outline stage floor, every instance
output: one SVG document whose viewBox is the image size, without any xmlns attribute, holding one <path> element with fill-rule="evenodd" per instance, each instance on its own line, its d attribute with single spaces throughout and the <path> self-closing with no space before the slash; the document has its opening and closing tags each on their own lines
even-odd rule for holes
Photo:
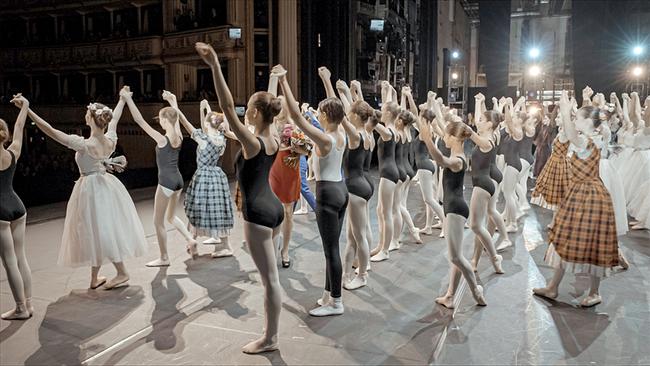
<svg viewBox="0 0 650 366">
<path fill-rule="evenodd" d="M 650 234 L 646 231 L 632 232 L 622 239 L 622 249 L 631 263 L 629 271 L 617 272 L 602 282 L 603 304 L 587 310 L 576 306 L 589 284 L 586 278 L 567 274 L 557 303 L 533 297 L 530 289 L 544 284 L 544 277 L 550 277 L 550 269 L 544 264 L 545 228 L 551 217 L 549 212 L 536 207 L 520 221 L 520 231 L 512 237 L 516 244 L 504 253 L 504 275 L 495 275 L 485 255 L 479 269 L 480 282 L 484 285 L 488 307 L 476 307 L 467 290 L 454 311 L 435 305 L 434 298 L 446 290 L 448 266 L 445 241 L 437 236 L 424 236 L 424 245 L 406 244 L 386 262 L 373 264 L 368 286 L 352 292 L 344 290 L 345 315 L 318 319 L 307 314 L 321 294 L 324 283 L 324 259 L 313 212 L 306 216 L 296 216 L 291 250 L 292 268 L 279 270 L 283 294 L 279 351 L 262 355 L 244 355 L 239 349 L 249 341 L 258 337 L 263 327 L 263 296 L 259 277 L 242 241 L 242 230 L 237 222 L 231 237 L 236 256 L 213 260 L 209 255 L 210 247 L 199 247 L 203 255 L 197 260 L 188 259 L 179 233 L 169 231 L 171 267 L 160 269 L 147 268 L 143 264 L 156 258 L 158 251 L 152 223 L 152 189 L 134 192 L 150 246 L 147 256 L 126 262 L 131 277 L 130 286 L 110 291 L 88 290 L 89 268 L 72 269 L 55 266 L 63 227 L 63 204 L 30 210 L 30 223 L 27 228 L 27 252 L 33 272 L 35 315 L 30 321 L 0 321 L 0 364 L 239 364 L 650 364 L 650 256 Z M 414 186 L 409 197 L 409 207 L 417 225 L 423 225 L 424 209 L 418 186 Z M 0 309 L 7 312 L 14 304 L 3 268 L 0 280 Z M 465 253 L 468 257 L 474 236 L 468 228 L 465 232 Z M 374 233 L 377 227 L 374 196 L 371 210 Z M 101 269 L 109 277 L 115 273 L 111 265 Z M 342 234 L 341 247 L 346 243 Z"/>
</svg>

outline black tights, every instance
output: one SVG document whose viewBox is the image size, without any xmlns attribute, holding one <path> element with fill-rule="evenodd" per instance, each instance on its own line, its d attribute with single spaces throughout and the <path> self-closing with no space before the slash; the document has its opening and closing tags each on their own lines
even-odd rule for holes
<svg viewBox="0 0 650 366">
<path fill-rule="evenodd" d="M 337 298 L 341 296 L 342 274 L 342 266 L 339 249 L 339 240 L 344 220 L 344 217 L 349 198 L 347 189 L 344 181 L 337 182 L 323 181 L 316 182 L 316 218 L 320 235 L 321 236 L 326 262 L 326 277 L 325 290 L 330 292 L 332 297 Z"/>
</svg>

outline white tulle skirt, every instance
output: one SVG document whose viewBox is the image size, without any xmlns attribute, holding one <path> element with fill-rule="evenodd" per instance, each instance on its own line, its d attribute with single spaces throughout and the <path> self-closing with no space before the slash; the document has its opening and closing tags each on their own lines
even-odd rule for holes
<svg viewBox="0 0 650 366">
<path fill-rule="evenodd" d="M 650 229 L 650 179 L 639 187 L 639 193 L 636 200 L 632 201 L 628 206 L 628 210 L 631 216 L 641 223 L 643 227 Z"/>
<path fill-rule="evenodd" d="M 616 226 L 617 232 L 617 236 L 621 236 L 626 234 L 629 228 L 628 226 L 626 202 L 626 198 L 622 180 L 617 170 L 613 167 L 611 162 L 607 159 L 601 159 L 599 167 L 600 171 L 600 176 L 602 181 L 609 193 L 611 197 L 615 215 Z"/>
<path fill-rule="evenodd" d="M 638 150 L 632 152 L 628 160 L 628 169 L 620 175 L 624 178 L 624 189 L 628 206 L 635 204 L 635 202 L 642 193 L 640 187 L 650 180 L 650 150 Z"/>
<path fill-rule="evenodd" d="M 140 256 L 146 253 L 146 240 L 144 230 L 132 199 L 123 184 L 113 174 L 103 173 L 81 177 L 75 184 L 67 208 L 63 236 L 59 255 L 58 264 L 71 267 L 90 266 L 98 266 L 111 262 L 121 262 L 128 258 Z"/>
</svg>

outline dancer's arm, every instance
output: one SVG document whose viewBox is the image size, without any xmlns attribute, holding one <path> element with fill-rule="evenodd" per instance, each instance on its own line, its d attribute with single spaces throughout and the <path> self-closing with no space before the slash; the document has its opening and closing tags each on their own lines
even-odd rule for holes
<svg viewBox="0 0 650 366">
<path fill-rule="evenodd" d="M 352 80 L 350 83 L 350 87 L 352 94 L 353 101 L 364 100 L 363 97 L 362 90 L 360 82 L 356 80 Z"/>
<path fill-rule="evenodd" d="M 504 113 L 505 117 L 505 122 L 508 129 L 509 134 L 517 141 L 521 140 L 523 137 L 523 132 L 521 126 L 520 128 L 516 128 L 513 120 L 513 116 L 509 109 L 510 108 L 510 104 L 506 104 Z"/>
<path fill-rule="evenodd" d="M 269 83 L 267 91 L 268 92 L 276 97 L 278 96 L 278 89 L 279 83 L 278 85 L 278 80 L 277 76 L 271 75 L 270 75 L 269 79 Z"/>
<path fill-rule="evenodd" d="M 171 107 L 175 109 L 179 116 L 179 120 L 187 132 L 191 137 L 196 128 L 188 121 L 186 117 L 183 113 L 178 106 L 177 100 L 176 96 L 172 93 L 168 91 L 164 90 L 162 95 L 162 99 L 168 102 Z"/>
<path fill-rule="evenodd" d="M 254 157 L 261 150 L 261 146 L 257 138 L 239 119 L 236 112 L 233 98 L 223 75 L 217 55 L 212 46 L 197 41 L 195 48 L 205 63 L 209 65 L 212 71 L 214 83 L 220 106 L 233 132 L 242 145 L 243 152 L 245 158 Z"/>
<path fill-rule="evenodd" d="M 116 133 L 118 123 L 121 117 L 125 105 L 125 101 L 121 98 L 120 99 L 115 107 L 112 112 L 112 118 L 107 127 L 107 132 Z M 130 90 L 128 86 L 124 86 L 122 89 L 128 91 L 126 92 L 130 92 Z"/>
<path fill-rule="evenodd" d="M 134 120 L 144 131 L 148 135 L 155 140 L 158 146 L 164 146 L 166 142 L 165 136 L 157 131 L 147 123 L 141 114 L 134 102 L 131 94 L 121 92 L 120 96 L 125 102 L 129 109 Z"/>
<path fill-rule="evenodd" d="M 646 130 L 650 129 L 650 96 L 649 96 L 647 97 L 646 98 L 644 104 L 645 109 L 643 113 L 643 118 L 645 122 L 645 124 Z M 645 133 L 648 134 L 650 133 Z"/>
<path fill-rule="evenodd" d="M 407 87 L 406 91 L 403 87 L 402 91 L 402 95 L 406 94 L 406 96 L 408 103 L 408 110 L 410 110 L 413 115 L 416 116 L 418 115 L 418 107 L 414 100 L 412 93 L 411 87 Z"/>
<path fill-rule="evenodd" d="M 420 134 L 431 156 L 436 162 L 442 166 L 450 169 L 455 172 L 462 170 L 463 166 L 462 160 L 457 157 L 453 156 L 449 157 L 445 157 L 439 150 L 433 141 L 432 132 L 428 125 L 425 123 L 420 130 Z"/>
<path fill-rule="evenodd" d="M 587 86 L 583 89 L 582 94 L 583 100 L 582 107 L 589 106 L 593 105 L 592 104 L 591 97 L 593 94 L 594 93 L 592 89 L 588 86 Z"/>
<path fill-rule="evenodd" d="M 70 135 L 58 130 L 52 126 L 46 121 L 36 114 L 33 110 L 29 109 L 28 111 L 28 115 L 31 120 L 35 122 L 37 127 L 49 137 L 63 145 L 68 147 L 72 147 L 72 140 L 78 136 L 74 135 Z"/>
<path fill-rule="evenodd" d="M 322 66 L 318 68 L 318 72 L 319 76 L 321 79 L 325 88 L 327 98 L 333 97 L 336 98 L 336 94 L 332 85 L 331 80 L 331 73 L 327 67 Z"/>
<path fill-rule="evenodd" d="M 339 96 L 344 108 L 344 113 L 349 114 L 352 102 L 352 96 L 350 90 L 345 81 L 339 80 L 336 83 L 336 88 L 338 92 Z"/>
<path fill-rule="evenodd" d="M 482 136 L 472 130 L 471 140 L 477 145 L 482 152 L 489 152 L 494 146 L 490 139 Z M 478 93 L 475 97 L 475 124 L 479 122 L 483 117 L 483 103 L 485 98 L 482 93 Z"/>
<path fill-rule="evenodd" d="M 630 106 L 630 119 L 634 125 L 635 128 L 644 127 L 639 125 L 643 122 L 642 114 L 642 110 L 639 96 L 637 92 L 632 92 L 630 96 L 631 97 Z"/>
<path fill-rule="evenodd" d="M 444 131 L 446 127 L 446 121 L 441 109 L 441 105 L 437 100 L 433 105 L 433 110 L 436 117 L 431 125 L 432 131 L 433 132 L 442 138 L 444 135 Z"/>
<path fill-rule="evenodd" d="M 200 110 L 201 126 L 204 123 L 208 113 L 211 113 L 211 108 L 208 101 L 206 99 L 202 99 L 200 103 Z"/>
<path fill-rule="evenodd" d="M 301 130 L 314 142 L 322 156 L 326 156 L 332 148 L 332 141 L 326 133 L 320 130 L 307 121 L 301 113 L 296 102 L 287 80 L 286 79 L 286 70 L 280 65 L 276 65 L 272 72 L 277 74 L 279 77 L 279 84 L 287 102 L 289 114 L 292 119 Z M 324 83 L 326 80 L 324 77 L 323 79 Z"/>
<path fill-rule="evenodd" d="M 24 128 L 29 110 L 29 101 L 21 94 L 16 94 L 11 101 L 16 107 L 20 108 L 20 111 L 16 120 L 14 127 L 13 133 L 12 142 L 7 149 L 13 153 L 16 160 L 20 157 L 22 146 L 23 140 Z"/>
<path fill-rule="evenodd" d="M 572 121 L 571 116 L 572 102 L 569 100 L 567 91 L 563 91 L 560 100 L 560 113 L 562 120 L 563 118 L 564 131 L 567 138 L 572 144 L 578 147 L 583 149 L 587 147 L 587 142 L 585 138 L 580 136 L 577 131 L 575 127 L 574 121 Z"/>
</svg>

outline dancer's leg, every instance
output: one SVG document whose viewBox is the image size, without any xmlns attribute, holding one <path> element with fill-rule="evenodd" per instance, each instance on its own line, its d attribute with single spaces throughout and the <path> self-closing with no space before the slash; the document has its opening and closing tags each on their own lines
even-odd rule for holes
<svg viewBox="0 0 650 366">
<path fill-rule="evenodd" d="M 552 279 L 548 282 L 546 287 L 542 288 L 534 288 L 533 291 L 534 294 L 540 296 L 552 299 L 555 299 L 558 295 L 558 289 L 564 275 L 565 269 L 559 267 L 555 269 Z"/>
<path fill-rule="evenodd" d="M 518 172 L 513 166 L 507 166 L 505 170 L 503 181 L 503 188 L 506 204 L 506 217 L 505 221 L 508 232 L 512 232 L 517 231 L 517 226 L 516 215 L 517 209 L 516 192 L 515 192 L 518 179 Z"/>
<path fill-rule="evenodd" d="M 428 170 L 418 170 L 420 182 L 420 187 L 424 201 L 427 207 L 427 218 L 426 225 L 422 232 L 426 234 L 430 234 L 433 223 L 433 213 L 437 214 L 442 223 L 444 219 L 444 212 L 441 206 L 434 197 L 434 188 L 435 184 L 434 179 L 434 174 Z"/>
<path fill-rule="evenodd" d="M 165 214 L 169 201 L 169 197 L 166 195 L 162 186 L 158 185 L 155 193 L 154 202 L 154 214 L 153 221 L 160 253 L 160 259 L 152 261 L 145 265 L 152 267 L 159 266 L 165 266 L 169 265 L 169 257 L 167 247 L 167 232 L 165 226 Z"/>
<path fill-rule="evenodd" d="M 389 251 L 396 250 L 400 247 L 399 241 L 399 237 L 401 233 L 404 222 L 402 217 L 400 208 L 401 206 L 401 201 L 405 182 L 398 181 L 395 192 L 393 196 L 392 208 L 393 226 L 393 233 L 389 247 Z"/>
<path fill-rule="evenodd" d="M 402 188 L 402 191 L 399 203 L 399 210 L 402 217 L 403 224 L 403 228 L 400 232 L 407 230 L 411 236 L 412 241 L 421 245 L 422 241 L 419 234 L 419 230 L 415 226 L 412 219 L 407 207 L 408 194 L 413 181 L 408 177 Z"/>
<path fill-rule="evenodd" d="M 343 284 L 346 289 L 355 289 L 364 286 L 367 281 L 367 267 L 369 260 L 369 244 L 366 236 L 367 220 L 367 206 L 368 202 L 363 198 L 350 194 L 350 199 L 348 209 L 348 247 L 352 244 L 355 249 L 351 256 L 350 251 L 346 251 L 345 273 L 352 274 L 352 262 L 354 258 L 354 254 L 357 254 L 359 259 L 359 274 L 355 279 L 347 278 L 350 281 Z"/>
<path fill-rule="evenodd" d="M 500 274 L 504 273 L 501 266 L 502 257 L 496 253 L 495 247 L 493 246 L 492 239 L 486 227 L 489 201 L 491 196 L 487 191 L 479 187 L 474 187 L 471 198 L 470 205 L 470 215 L 469 219 L 470 223 L 470 227 L 485 249 L 490 257 L 496 273 Z M 476 261 L 475 269 L 477 267 L 478 259 L 475 251 L 473 259 Z"/>
<path fill-rule="evenodd" d="M 287 204 L 283 204 L 284 212 L 284 219 L 281 226 L 283 240 L 281 252 L 281 256 L 283 261 L 289 261 L 289 257 L 288 253 L 292 230 L 293 230 L 293 209 L 294 203 Z"/>
<path fill-rule="evenodd" d="M 25 289 L 23 280 L 16 255 L 14 241 L 11 228 L 11 223 L 7 221 L 0 221 L 0 256 L 6 271 L 9 284 L 16 306 L 13 310 L 7 312 L 1 315 L 2 319 L 12 320 L 15 319 L 25 319 L 29 318 L 30 314 L 26 306 L 26 302 Z"/>
<path fill-rule="evenodd" d="M 501 186 L 494 180 L 492 180 L 493 184 L 497 187 L 494 194 L 490 198 L 488 209 L 488 229 L 491 235 L 494 233 L 495 226 L 498 229 L 499 233 L 498 239 L 495 241 L 494 245 L 497 251 L 497 252 L 503 250 L 512 245 L 508 235 L 503 217 L 499 213 L 496 206 L 498 199 Z"/>
<path fill-rule="evenodd" d="M 385 178 L 381 178 L 379 183 L 377 213 L 379 225 L 379 232 L 380 236 L 378 246 L 371 251 L 371 261 L 379 261 L 388 259 L 388 250 L 393 234 L 393 203 L 396 187 L 395 183 Z"/>
</svg>

